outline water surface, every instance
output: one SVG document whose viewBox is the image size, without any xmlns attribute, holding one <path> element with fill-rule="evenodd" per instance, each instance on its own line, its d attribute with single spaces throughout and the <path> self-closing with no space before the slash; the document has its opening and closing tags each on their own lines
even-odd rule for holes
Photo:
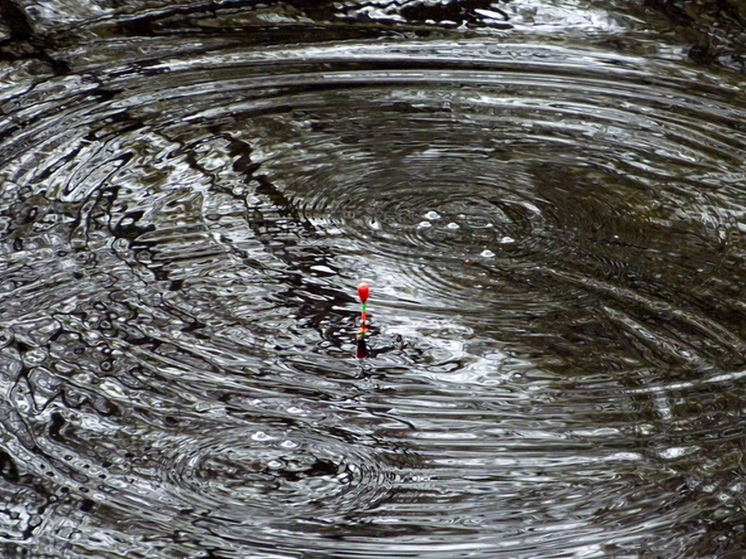
<svg viewBox="0 0 746 559">
<path fill-rule="evenodd" d="M 2 551 L 12 557 L 283 558 L 362 557 L 738 557 L 745 544 L 743 403 L 746 381 L 744 304 L 746 103 L 743 77 L 729 58 L 697 59 L 660 14 L 586 2 L 307 3 L 4 2 L 0 110 L 0 381 L 0 474 Z M 359 278 L 372 285 L 370 358 L 355 359 Z"/>
</svg>

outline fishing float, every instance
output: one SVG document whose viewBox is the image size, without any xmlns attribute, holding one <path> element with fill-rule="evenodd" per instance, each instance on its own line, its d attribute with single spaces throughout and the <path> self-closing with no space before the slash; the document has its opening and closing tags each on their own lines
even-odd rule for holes
<svg viewBox="0 0 746 559">
<path fill-rule="evenodd" d="M 358 283 L 357 287 L 358 295 L 362 305 L 361 308 L 361 324 L 357 336 L 359 338 L 368 334 L 369 330 L 367 324 L 366 309 L 366 305 L 369 295 L 369 285 L 364 281 Z"/>
<path fill-rule="evenodd" d="M 366 309 L 366 305 L 369 295 L 369 285 L 363 281 L 357 284 L 358 296 L 361 302 L 361 320 L 360 327 L 356 335 L 357 347 L 357 357 L 360 359 L 368 356 L 368 351 L 365 339 L 370 333 L 367 322 Z"/>
</svg>

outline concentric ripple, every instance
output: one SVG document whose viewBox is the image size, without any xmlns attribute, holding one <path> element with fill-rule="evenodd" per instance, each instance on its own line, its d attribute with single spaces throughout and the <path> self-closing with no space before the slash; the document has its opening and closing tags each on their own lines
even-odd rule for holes
<svg viewBox="0 0 746 559">
<path fill-rule="evenodd" d="M 139 39 L 138 47 L 100 38 L 117 28 L 157 27 L 191 12 L 186 10 L 90 26 L 94 41 L 57 52 L 68 71 L 31 80 L 17 66 L 7 70 L 17 84 L 3 90 L 0 147 L 0 278 L 6 296 L 0 312 L 1 424 L 0 489 L 10 505 L 0 515 L 5 554 L 30 557 L 489 557 L 724 556 L 743 545 L 741 408 L 745 385 L 743 215 L 746 98 L 742 81 L 673 63 L 585 48 L 464 36 L 459 40 L 403 38 L 260 46 L 239 36 L 228 39 Z M 357 311 L 352 286 L 362 277 L 372 282 L 370 359 L 353 358 Z M 482 19 L 501 12 L 478 6 Z"/>
<path fill-rule="evenodd" d="M 288 522 L 293 517 L 311 520 L 316 514 L 319 522 L 332 523 L 372 506 L 386 495 L 391 482 L 371 478 L 387 474 L 370 469 L 380 467 L 380 459 L 360 444 L 347 448 L 339 437 L 322 438 L 305 430 L 296 432 L 260 430 L 252 432 L 242 429 L 232 432 L 216 432 L 200 441 L 188 440 L 178 441 L 179 456 L 165 457 L 163 466 L 168 468 L 175 484 L 175 498 L 185 499 L 196 507 L 211 506 L 220 501 L 233 505 L 234 509 L 221 508 L 219 513 L 222 518 L 229 516 L 237 522 Z M 275 514 L 278 509 L 286 509 L 289 516 L 283 519 Z M 250 512 L 235 505 L 239 503 L 253 503 Z"/>
</svg>

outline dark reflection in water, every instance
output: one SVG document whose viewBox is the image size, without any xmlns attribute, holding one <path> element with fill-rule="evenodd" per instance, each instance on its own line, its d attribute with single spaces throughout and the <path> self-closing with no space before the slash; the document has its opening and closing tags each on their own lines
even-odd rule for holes
<svg viewBox="0 0 746 559">
<path fill-rule="evenodd" d="M 733 56 L 697 57 L 678 27 L 661 28 L 674 3 L 647 3 L 646 7 L 567 2 L 114 2 L 0 2 L 0 286 L 0 424 L 0 548 L 7 557 L 287 558 L 356 557 L 739 557 L 745 547 L 743 399 L 746 394 L 744 271 L 746 99 L 735 50 L 741 20 L 724 10 L 727 33 L 714 32 L 712 11 L 686 12 L 703 36 L 715 33 Z M 369 356 L 358 360 L 356 282 L 371 282 Z"/>
</svg>

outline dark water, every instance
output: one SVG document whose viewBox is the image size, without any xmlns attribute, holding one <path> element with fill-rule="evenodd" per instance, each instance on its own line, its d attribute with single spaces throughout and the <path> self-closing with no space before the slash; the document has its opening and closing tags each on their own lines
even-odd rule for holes
<svg viewBox="0 0 746 559">
<path fill-rule="evenodd" d="M 514 2 L 190 2 L 94 0 L 0 2 L 0 293 L 0 550 L 5 558 L 349 558 L 742 557 L 746 544 L 746 399 L 746 175 L 746 95 L 738 48 L 746 13 L 735 4 L 720 12 L 670 3 Z M 354 285 L 362 278 L 371 283 L 371 357 L 354 359 L 358 311 Z"/>
</svg>

